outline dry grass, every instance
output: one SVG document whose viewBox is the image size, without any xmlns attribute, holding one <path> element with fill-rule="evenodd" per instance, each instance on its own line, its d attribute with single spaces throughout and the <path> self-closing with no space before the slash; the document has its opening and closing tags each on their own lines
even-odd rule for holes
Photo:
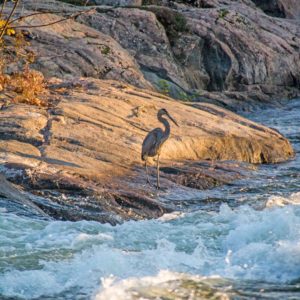
<svg viewBox="0 0 300 300">
<path fill-rule="evenodd" d="M 24 103 L 32 105 L 43 106 L 47 106 L 47 102 L 45 98 L 48 91 L 47 90 L 43 74 L 37 71 L 26 68 L 24 71 L 10 76 L 8 83 L 8 88 L 17 95 L 13 98 L 13 102 L 18 103 Z"/>
<path fill-rule="evenodd" d="M 19 103 L 23 103 L 40 106 L 47 106 L 46 96 L 47 94 L 47 88 L 45 79 L 42 73 L 30 68 L 30 64 L 32 61 L 32 53 L 24 54 L 20 55 L 18 49 L 19 45 L 14 44 L 9 46 L 9 47 L 3 44 L 0 47 L 0 92 L 4 93 L 10 96 L 10 102 Z M 9 73 L 7 71 L 11 65 L 17 66 L 17 70 Z M 17 43 L 19 42 L 15 41 L 13 42 Z"/>
<path fill-rule="evenodd" d="M 6 0 L 2 3 L 0 11 L 0 84 L 1 100 L 5 103 L 23 103 L 40 106 L 48 106 L 46 94 L 48 94 L 46 83 L 43 74 L 30 68 L 30 65 L 35 61 L 35 55 L 29 48 L 30 45 L 22 31 L 16 30 L 12 27 L 10 22 L 13 17 L 16 8 L 20 0 L 16 0 L 10 13 L 5 15 L 3 14 L 6 4 Z"/>
<path fill-rule="evenodd" d="M 0 75 L 0 92 L 2 92 L 5 88 L 7 84 L 8 80 L 8 79 L 7 75 L 1 74 Z"/>
<path fill-rule="evenodd" d="M 42 73 L 32 69 L 30 67 L 35 60 L 35 55 L 30 49 L 30 44 L 27 39 L 26 33 L 22 32 L 21 28 L 28 28 L 36 26 L 25 26 L 18 22 L 28 17 L 35 15 L 35 13 L 24 16 L 14 17 L 17 7 L 21 0 L 16 0 L 12 1 L 10 11 L 6 11 L 8 1 L 0 1 L 0 93 L 0 101 L 4 101 L 4 104 L 10 102 L 19 103 L 23 103 L 40 106 L 48 106 L 52 104 L 48 102 L 47 96 L 49 93 L 45 79 Z M 74 18 L 82 14 L 93 13 L 94 9 L 78 11 L 77 12 L 54 22 L 38 25 L 41 26 L 49 26 L 59 22 Z M 90 0 L 82 0 L 84 5 L 88 4 Z"/>
<path fill-rule="evenodd" d="M 45 79 L 42 73 L 32 69 L 30 66 L 34 61 L 35 56 L 28 48 L 28 43 L 21 31 L 7 39 L 2 39 L 0 46 L 0 92 L 8 97 L 1 97 L 4 102 L 21 103 L 25 103 L 30 105 L 43 106 L 48 106 L 47 99 L 46 101 L 48 92 Z M 14 65 L 14 71 L 7 72 Z"/>
</svg>

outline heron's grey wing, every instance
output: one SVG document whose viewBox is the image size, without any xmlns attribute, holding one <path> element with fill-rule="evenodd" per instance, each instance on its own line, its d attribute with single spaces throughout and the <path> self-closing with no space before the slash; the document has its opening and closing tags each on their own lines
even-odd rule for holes
<svg viewBox="0 0 300 300">
<path fill-rule="evenodd" d="M 156 155 L 160 145 L 161 139 L 162 141 L 163 134 L 162 130 L 159 128 L 157 128 L 148 133 L 148 134 L 144 140 L 142 146 L 142 160 L 143 158 L 143 161 L 146 156 L 150 156 L 151 157 Z"/>
</svg>

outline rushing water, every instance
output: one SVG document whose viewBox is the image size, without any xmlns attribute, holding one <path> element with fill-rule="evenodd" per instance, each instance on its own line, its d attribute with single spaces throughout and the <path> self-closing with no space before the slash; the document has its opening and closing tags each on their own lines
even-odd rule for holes
<svg viewBox="0 0 300 300">
<path fill-rule="evenodd" d="M 300 299 L 300 133 L 300 101 L 293 101 L 280 108 L 261 111 L 247 117 L 278 129 L 289 138 L 298 154 L 295 159 L 282 164 L 260 166 L 251 177 L 211 191 L 199 192 L 197 199 L 186 200 L 181 204 L 189 208 L 189 212 L 166 215 L 159 220 L 133 221 L 114 226 L 85 221 L 77 222 L 45 221 L 9 213 L 1 208 L 0 215 L 0 299 L 95 299 L 99 300 L 156 299 Z"/>
</svg>

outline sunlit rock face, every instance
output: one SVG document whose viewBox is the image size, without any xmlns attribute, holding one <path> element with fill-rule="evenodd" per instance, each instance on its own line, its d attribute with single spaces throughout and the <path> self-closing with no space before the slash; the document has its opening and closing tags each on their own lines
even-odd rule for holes
<svg viewBox="0 0 300 300">
<path fill-rule="evenodd" d="M 213 1 L 200 2 L 198 7 L 177 3 L 167 6 L 145 6 L 141 8 L 116 8 L 107 12 L 102 11 L 94 16 L 83 16 L 79 19 L 84 23 L 116 39 L 121 46 L 129 51 L 139 65 L 146 79 L 159 90 L 166 91 L 175 98 L 184 99 L 200 99 L 207 98 L 219 101 L 234 106 L 233 99 L 245 106 L 247 102 L 265 103 L 280 98 L 293 98 L 299 94 L 300 78 L 300 34 L 298 21 L 285 18 L 273 18 L 249 1 L 227 1 L 223 2 Z M 297 6 L 291 12 L 297 13 Z M 287 17 L 289 12 L 285 9 L 284 13 Z"/>
<path fill-rule="evenodd" d="M 32 36 L 30 43 L 32 50 L 37 54 L 36 59 L 32 67 L 37 69 L 43 73 L 46 78 L 57 77 L 68 79 L 79 76 L 117 80 L 129 83 L 139 87 L 151 89 L 151 84 L 145 78 L 135 60 L 126 49 L 122 48 L 119 43 L 109 36 L 72 20 L 69 20 L 50 27 L 35 28 L 32 32 Z M 51 23 L 60 20 L 59 15 L 49 14 L 44 14 L 39 16 L 27 19 L 24 23 L 29 22 L 32 24 Z M 43 6 L 47 9 L 54 6 L 48 6 L 46 2 Z"/>
<path fill-rule="evenodd" d="M 51 65 L 47 59 L 37 60 L 38 67 L 51 75 L 63 77 L 70 75 L 90 76 L 95 78 L 120 80 L 141 87 L 152 87 L 164 93 L 181 100 L 204 100 L 227 106 L 233 109 L 250 109 L 256 105 L 267 106 L 279 99 L 288 99 L 298 97 L 300 88 L 300 39 L 299 22 L 296 18 L 299 13 L 299 5 L 291 0 L 287 2 L 280 1 L 266 2 L 245 0 L 233 1 L 204 0 L 194 1 L 147 1 L 141 2 L 114 2 L 115 6 L 107 6 L 109 1 L 101 1 L 93 14 L 81 15 L 72 26 L 77 27 L 76 31 L 68 30 L 67 41 L 64 26 L 52 36 L 48 27 L 36 31 L 42 38 L 34 40 L 33 44 L 48 58 L 50 51 L 56 51 L 63 47 L 68 47 L 68 54 L 53 58 Z M 79 7 L 58 1 L 48 0 L 40 4 L 38 9 L 54 12 L 61 9 L 67 12 L 73 12 Z M 36 9 L 36 2 L 29 1 L 24 4 L 29 9 Z M 46 15 L 35 17 L 36 22 L 46 22 Z"/>
<path fill-rule="evenodd" d="M 0 128 L 0 161 L 4 174 L 12 181 L 42 198 L 26 197 L 5 182 L 1 189 L 3 195 L 8 198 L 14 195 L 16 199 L 32 200 L 48 214 L 58 219 L 73 220 L 87 219 L 113 223 L 130 219 L 156 218 L 173 209 L 158 200 L 153 188 L 146 184 L 146 177 L 143 163 L 140 158 L 142 142 L 148 132 L 157 127 L 162 126 L 157 120 L 157 110 L 164 107 L 177 121 L 180 127 L 171 126 L 171 136 L 163 147 L 161 157 L 161 186 L 170 194 L 186 193 L 187 189 L 209 189 L 242 178 L 250 169 L 245 163 L 272 163 L 284 161 L 293 157 L 294 153 L 290 142 L 277 131 L 246 119 L 224 109 L 211 104 L 185 104 L 149 90 L 141 89 L 120 82 L 87 78 L 79 80 L 65 80 L 51 79 L 49 87 L 52 96 L 58 99 L 50 109 L 22 104 L 10 105 L 1 111 Z M 156 168 L 150 167 L 151 181 L 156 181 Z M 45 198 L 50 197 L 57 204 L 51 205 Z M 218 160 L 213 167 L 210 161 Z M 72 205 L 72 211 L 68 205 Z"/>
</svg>

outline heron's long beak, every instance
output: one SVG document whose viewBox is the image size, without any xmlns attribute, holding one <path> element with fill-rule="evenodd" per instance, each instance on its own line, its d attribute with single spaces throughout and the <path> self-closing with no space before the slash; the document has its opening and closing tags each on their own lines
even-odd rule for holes
<svg viewBox="0 0 300 300">
<path fill-rule="evenodd" d="M 178 123 L 175 121 L 176 120 L 172 118 L 169 114 L 170 113 L 167 114 L 170 119 L 175 125 L 179 127 Z"/>
</svg>

